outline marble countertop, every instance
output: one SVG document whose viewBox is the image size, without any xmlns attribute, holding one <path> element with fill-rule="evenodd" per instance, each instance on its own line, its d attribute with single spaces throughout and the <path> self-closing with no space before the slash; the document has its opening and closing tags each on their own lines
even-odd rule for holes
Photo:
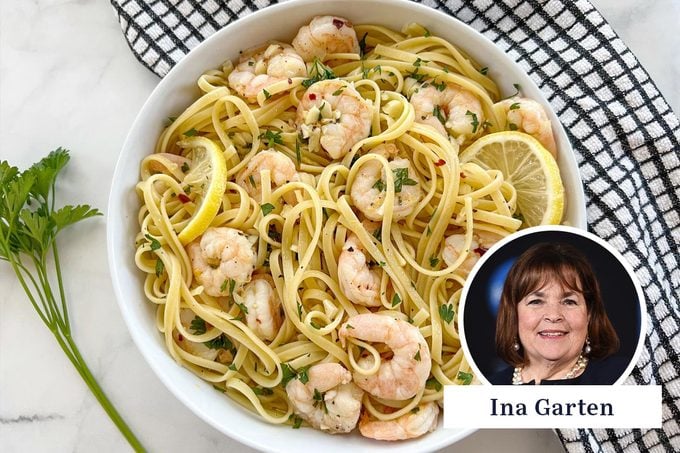
<svg viewBox="0 0 680 453">
<path fill-rule="evenodd" d="M 59 183 L 59 203 L 88 203 L 105 211 L 114 166 L 128 129 L 141 106 L 159 79 L 137 62 L 129 50 L 109 2 L 90 0 L 1 0 L 0 9 L 0 158 L 24 168 L 60 145 L 70 148 L 73 159 Z M 245 451 L 249 450 L 206 424 L 173 397 L 147 365 L 133 343 L 120 314 L 113 293 L 106 256 L 106 226 L 103 216 L 83 223 L 61 235 L 61 251 L 75 339 L 101 385 L 140 439 L 152 451 Z M 127 451 L 129 447 L 75 372 L 47 329 L 43 326 L 5 264 L 0 264 L 0 451 Z M 680 19 L 680 1 L 592 0 L 649 72 L 676 113 L 680 111 L 680 35 L 676 32 Z M 559 452 L 562 448 L 551 430 L 481 430 L 444 451 L 489 451 L 502 445 L 505 452 Z"/>
</svg>

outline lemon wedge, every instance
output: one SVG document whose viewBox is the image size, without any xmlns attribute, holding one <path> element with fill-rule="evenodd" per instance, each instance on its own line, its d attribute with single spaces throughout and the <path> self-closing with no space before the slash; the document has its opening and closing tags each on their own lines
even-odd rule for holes
<svg viewBox="0 0 680 453">
<path fill-rule="evenodd" d="M 552 155 L 533 137 L 525 133 L 514 131 L 506 131 L 486 135 L 473 143 L 460 154 L 460 163 L 473 162 L 484 168 L 500 170 L 506 179 L 517 191 L 517 208 L 523 219 L 523 227 L 561 223 L 564 207 L 564 190 L 558 166 Z"/>
<path fill-rule="evenodd" d="M 227 182 L 226 173 L 227 173 L 226 162 L 222 151 L 215 142 L 205 137 L 195 136 L 179 142 L 181 148 L 190 149 L 193 156 L 189 170 L 183 182 L 185 187 L 190 187 L 191 193 L 196 194 L 193 202 L 196 206 L 190 220 L 178 235 L 180 241 L 184 246 L 205 232 L 218 213 Z"/>
</svg>

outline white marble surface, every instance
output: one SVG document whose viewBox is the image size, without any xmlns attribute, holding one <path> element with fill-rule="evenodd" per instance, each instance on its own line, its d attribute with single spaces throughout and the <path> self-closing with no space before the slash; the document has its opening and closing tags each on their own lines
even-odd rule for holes
<svg viewBox="0 0 680 453">
<path fill-rule="evenodd" d="M 0 5 L 0 159 L 7 159 L 23 168 L 60 145 L 71 149 L 73 160 L 60 181 L 60 203 L 89 203 L 105 211 L 112 172 L 128 127 L 158 79 L 135 60 L 127 46 L 109 2 L 90 0 L 1 0 Z M 247 449 L 208 426 L 189 411 L 166 390 L 134 347 L 114 300 L 106 257 L 104 219 L 99 218 L 82 223 L 60 237 L 75 338 L 95 375 L 143 443 L 152 451 L 243 451 Z M 127 444 L 100 408 L 33 311 L 4 263 L 0 267 L 0 452 L 33 451 L 127 451 Z M 680 112 L 678 84 L 680 69 L 679 0 L 597 0 L 593 1 L 648 70 L 676 112 Z M 483 430 L 445 451 L 489 451 L 501 445 L 505 453 L 562 451 L 550 430 Z"/>
</svg>

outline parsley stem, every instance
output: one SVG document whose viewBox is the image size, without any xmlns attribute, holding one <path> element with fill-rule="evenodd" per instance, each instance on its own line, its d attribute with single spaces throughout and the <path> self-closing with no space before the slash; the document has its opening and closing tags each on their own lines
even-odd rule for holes
<svg viewBox="0 0 680 453">
<path fill-rule="evenodd" d="M 66 302 L 65 294 L 62 277 L 59 256 L 57 247 L 56 240 L 52 242 L 52 250 L 54 262 L 54 266 L 56 273 L 62 310 L 63 317 L 67 331 L 68 331 L 70 335 L 70 324 Z"/>
</svg>

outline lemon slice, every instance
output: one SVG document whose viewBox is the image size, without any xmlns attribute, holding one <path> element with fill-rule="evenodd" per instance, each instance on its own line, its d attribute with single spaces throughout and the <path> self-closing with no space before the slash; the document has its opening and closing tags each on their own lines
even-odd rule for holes
<svg viewBox="0 0 680 453">
<path fill-rule="evenodd" d="M 518 211 L 523 218 L 523 227 L 561 223 L 564 206 L 564 190 L 558 166 L 552 155 L 533 137 L 524 133 L 515 131 L 506 131 L 491 134 L 480 138 L 463 151 L 459 158 L 461 162 L 473 162 L 487 169 L 496 169 L 501 171 L 505 178 L 516 190 Z"/>
<path fill-rule="evenodd" d="M 190 168 L 183 182 L 184 187 L 189 186 L 192 193 L 196 194 L 194 201 L 196 207 L 190 220 L 177 237 L 184 246 L 205 232 L 218 213 L 227 182 L 226 174 L 227 172 L 226 163 L 223 153 L 215 142 L 205 137 L 195 136 L 182 141 L 178 144 L 183 148 L 187 148 L 192 150 L 193 157 Z"/>
</svg>

